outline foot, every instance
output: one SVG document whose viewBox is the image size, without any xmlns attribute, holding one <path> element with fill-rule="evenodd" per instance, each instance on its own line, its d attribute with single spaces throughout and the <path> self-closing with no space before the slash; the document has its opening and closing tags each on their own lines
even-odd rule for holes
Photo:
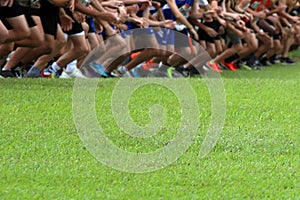
<svg viewBox="0 0 300 200">
<path fill-rule="evenodd" d="M 63 71 L 59 78 L 86 78 L 78 68 L 75 68 L 74 71 L 70 72 Z"/>
<path fill-rule="evenodd" d="M 232 62 L 228 63 L 224 61 L 220 62 L 230 70 L 233 71 L 237 71 L 238 70 L 234 63 Z"/>
<path fill-rule="evenodd" d="M 270 65 L 267 58 L 266 57 L 262 57 L 264 58 L 260 59 L 260 64 L 261 62 L 262 66 L 270 66 Z"/>
<path fill-rule="evenodd" d="M 41 76 L 45 78 L 55 78 L 56 76 L 55 75 L 57 71 L 57 69 L 56 71 L 53 67 L 52 69 L 52 66 L 49 66 L 49 67 L 45 69 L 41 72 Z"/>
<path fill-rule="evenodd" d="M 205 65 L 211 69 L 216 72 L 220 72 L 219 73 L 224 71 L 220 70 L 218 64 L 212 61 L 208 61 Z"/>
<path fill-rule="evenodd" d="M 100 74 L 101 77 L 108 77 L 108 75 L 106 71 L 105 72 L 105 67 L 101 64 L 92 63 L 91 65 L 90 63 L 90 67 L 96 71 L 96 72 Z"/>
<path fill-rule="evenodd" d="M 16 78 L 15 74 L 11 72 L 13 71 L 9 70 L 4 70 L 2 69 L 1 73 L 0 71 L 0 76 L 3 78 Z"/>
<path fill-rule="evenodd" d="M 297 63 L 295 62 L 290 58 L 288 57 L 282 57 L 281 56 L 280 61 L 282 64 L 290 65 L 294 65 Z"/>
<path fill-rule="evenodd" d="M 29 78 L 40 78 L 42 77 L 41 73 L 41 69 L 40 69 L 37 67 L 32 66 L 29 70 L 25 75 L 24 77 Z"/>
</svg>

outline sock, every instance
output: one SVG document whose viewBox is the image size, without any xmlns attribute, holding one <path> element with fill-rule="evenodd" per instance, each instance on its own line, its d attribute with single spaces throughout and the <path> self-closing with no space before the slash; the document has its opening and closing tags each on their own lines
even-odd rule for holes
<svg viewBox="0 0 300 200">
<path fill-rule="evenodd" d="M 54 62 L 51 67 L 55 72 L 61 69 L 62 68 L 58 66 L 56 62 Z"/>
</svg>

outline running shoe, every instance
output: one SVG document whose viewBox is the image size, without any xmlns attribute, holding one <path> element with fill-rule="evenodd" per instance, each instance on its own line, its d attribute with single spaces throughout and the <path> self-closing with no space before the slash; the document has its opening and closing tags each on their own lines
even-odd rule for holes
<svg viewBox="0 0 300 200">
<path fill-rule="evenodd" d="M 41 72 L 41 76 L 45 78 L 56 78 L 56 72 L 58 71 L 53 68 L 51 67 L 53 66 L 49 66 L 49 67 L 45 69 Z"/>
<path fill-rule="evenodd" d="M 266 57 L 262 57 L 264 58 L 260 59 L 260 64 L 261 62 L 262 66 L 270 66 L 270 65 L 267 58 Z"/>
<path fill-rule="evenodd" d="M 238 70 L 234 63 L 232 62 L 228 63 L 224 61 L 220 62 L 222 63 L 222 65 L 226 66 L 229 70 L 233 71 L 237 71 Z"/>
<path fill-rule="evenodd" d="M 104 76 L 104 78 L 109 76 L 107 72 L 105 71 L 105 67 L 101 64 L 92 63 L 91 65 L 90 63 L 90 67 L 95 70 L 97 71 L 95 72 L 98 72 L 103 78 Z"/>
<path fill-rule="evenodd" d="M 280 61 L 282 64 L 290 65 L 294 65 L 297 63 L 295 62 L 290 58 L 288 57 L 282 57 L 281 56 Z"/>
<path fill-rule="evenodd" d="M 216 72 L 220 72 L 219 73 L 224 71 L 220 70 L 218 64 L 212 61 L 208 61 L 205 65 L 211 69 Z"/>
<path fill-rule="evenodd" d="M 18 66 L 14 68 L 13 67 L 12 71 L 15 75 L 17 78 L 23 78 L 26 74 L 27 73 L 26 69 L 22 66 Z"/>
<path fill-rule="evenodd" d="M 16 78 L 15 74 L 10 70 L 3 70 L 0 72 L 0 76 L 3 78 Z"/>
<path fill-rule="evenodd" d="M 42 72 L 40 68 L 33 66 L 32 66 L 25 75 L 24 77 L 29 78 L 40 78 L 42 77 L 41 72 Z"/>
<path fill-rule="evenodd" d="M 74 78 L 72 77 L 67 73 L 64 71 L 63 71 L 59 78 Z"/>
<path fill-rule="evenodd" d="M 75 70 L 69 73 L 68 73 L 65 71 L 63 71 L 59 78 L 86 78 L 78 68 L 75 68 Z"/>
<path fill-rule="evenodd" d="M 240 64 L 239 62 L 239 67 L 242 69 L 251 71 L 253 68 L 250 66 L 249 66 L 246 64 L 242 62 Z"/>
<path fill-rule="evenodd" d="M 134 77 L 134 76 L 131 70 L 129 70 L 124 66 L 123 65 L 121 66 L 115 71 L 113 75 L 120 77 Z"/>
</svg>

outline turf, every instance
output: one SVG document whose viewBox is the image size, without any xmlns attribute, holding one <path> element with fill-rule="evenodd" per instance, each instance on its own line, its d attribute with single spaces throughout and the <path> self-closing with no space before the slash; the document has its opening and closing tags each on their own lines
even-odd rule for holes
<svg viewBox="0 0 300 200">
<path fill-rule="evenodd" d="M 200 147 L 210 122 L 210 95 L 203 79 L 189 79 L 188 81 L 195 91 L 200 113 L 197 134 L 192 145 L 177 161 L 162 169 L 149 173 L 129 173 L 116 170 L 102 164 L 88 151 L 78 135 L 73 121 L 72 96 L 74 80 L 24 79 L 0 79 L 0 110 L 1 114 L 0 149 L 0 199 L 7 199 L 300 199 L 300 142 L 299 138 L 300 104 L 299 92 L 300 84 L 300 64 L 293 66 L 278 66 L 266 67 L 259 71 L 223 72 L 222 77 L 226 93 L 226 118 L 223 130 L 216 145 L 207 157 L 203 158 L 198 157 Z M 159 104 L 165 108 L 166 125 L 156 136 L 149 138 L 132 138 L 119 129 L 113 118 L 110 99 L 117 80 L 103 79 L 98 84 L 95 107 L 97 118 L 105 133 L 117 146 L 130 152 L 150 152 L 167 145 L 168 141 L 176 135 L 180 121 L 180 106 L 174 94 L 167 89 L 156 85 L 147 85 L 134 92 L 129 102 L 129 110 L 133 121 L 142 126 L 152 122 L 147 111 L 152 104 Z"/>
</svg>

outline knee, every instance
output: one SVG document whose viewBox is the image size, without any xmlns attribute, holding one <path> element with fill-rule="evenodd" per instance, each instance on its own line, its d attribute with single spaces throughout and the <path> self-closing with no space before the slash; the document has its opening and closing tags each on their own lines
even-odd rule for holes
<svg viewBox="0 0 300 200">
<path fill-rule="evenodd" d="M 251 44 L 250 47 L 250 51 L 256 51 L 259 47 L 257 39 L 256 41 Z"/>
<path fill-rule="evenodd" d="M 40 47 L 45 54 L 49 54 L 50 53 L 54 50 L 55 46 L 53 43 L 48 42 L 44 42 L 43 45 L 40 46 Z"/>
<path fill-rule="evenodd" d="M 41 45 L 45 42 L 44 36 L 43 38 L 43 35 L 35 35 L 37 34 L 31 36 L 33 44 L 35 44 L 33 45 L 37 47 Z"/>
<path fill-rule="evenodd" d="M 79 53 L 82 55 L 87 55 L 89 53 L 89 49 L 87 45 L 84 45 L 80 47 L 75 50 L 78 50 L 78 54 Z"/>
<path fill-rule="evenodd" d="M 8 38 L 8 33 L 1 33 L 0 36 L 0 44 L 6 42 L 6 41 Z"/>
<path fill-rule="evenodd" d="M 215 57 L 217 52 L 216 51 L 214 48 L 208 48 L 207 51 L 212 58 L 214 58 Z"/>
<path fill-rule="evenodd" d="M 56 45 L 55 45 L 57 49 L 61 49 L 62 48 L 67 44 L 67 40 L 65 38 L 61 38 L 56 40 Z"/>
<path fill-rule="evenodd" d="M 220 47 L 216 49 L 216 55 L 220 55 L 223 51 L 222 47 Z"/>
<path fill-rule="evenodd" d="M 28 39 L 31 35 L 30 31 L 28 30 L 24 30 L 24 32 L 22 32 L 16 31 L 15 37 L 14 40 L 18 41 L 19 40 Z"/>
<path fill-rule="evenodd" d="M 234 45 L 234 48 L 236 52 L 239 52 L 243 50 L 243 45 L 241 44 L 236 44 L 238 45 Z M 249 45 L 249 44 L 248 43 L 248 45 Z"/>
<path fill-rule="evenodd" d="M 279 53 L 283 51 L 283 47 L 281 43 L 279 42 L 275 42 L 274 45 L 274 49 L 276 53 Z"/>
</svg>

